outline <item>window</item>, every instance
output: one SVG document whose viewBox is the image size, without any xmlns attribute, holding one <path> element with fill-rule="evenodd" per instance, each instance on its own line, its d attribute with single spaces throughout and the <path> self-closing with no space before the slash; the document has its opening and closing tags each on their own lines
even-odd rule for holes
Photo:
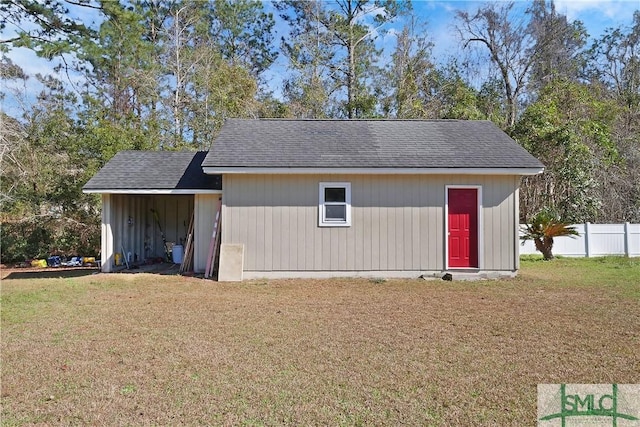
<svg viewBox="0 0 640 427">
<path fill-rule="evenodd" d="M 351 225 L 351 184 L 342 182 L 321 182 L 319 185 L 319 226 L 324 227 L 347 227 Z"/>
</svg>

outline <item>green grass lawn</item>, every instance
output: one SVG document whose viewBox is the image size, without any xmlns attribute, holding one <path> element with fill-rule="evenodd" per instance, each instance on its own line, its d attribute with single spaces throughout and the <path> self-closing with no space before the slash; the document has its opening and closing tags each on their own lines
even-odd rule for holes
<svg viewBox="0 0 640 427">
<path fill-rule="evenodd" d="M 12 273 L 2 279 L 1 308 L 2 425 L 176 425 L 534 425 L 536 417 L 536 385 L 542 383 L 640 383 L 640 259 L 616 258 L 542 260 L 525 258 L 518 278 L 498 281 L 454 282 L 414 280 L 373 281 L 362 279 L 260 281 L 226 284 L 185 277 L 134 274 L 39 278 Z"/>
</svg>

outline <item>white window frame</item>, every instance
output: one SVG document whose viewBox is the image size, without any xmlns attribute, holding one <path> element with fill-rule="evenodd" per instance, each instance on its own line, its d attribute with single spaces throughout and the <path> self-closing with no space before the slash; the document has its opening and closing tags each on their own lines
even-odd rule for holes
<svg viewBox="0 0 640 427">
<path fill-rule="evenodd" d="M 319 218 L 318 227 L 351 227 L 351 182 L 319 182 Z M 325 207 L 328 205 L 345 205 L 345 220 L 338 221 L 334 220 L 328 220 L 326 217 L 326 211 Z M 325 202 L 325 188 L 345 188 L 345 202 Z"/>
</svg>

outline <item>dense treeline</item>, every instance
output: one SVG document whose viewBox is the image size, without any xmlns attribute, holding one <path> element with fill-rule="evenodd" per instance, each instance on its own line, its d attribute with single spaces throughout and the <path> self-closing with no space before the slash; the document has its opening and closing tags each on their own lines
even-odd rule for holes
<svg viewBox="0 0 640 427">
<path fill-rule="evenodd" d="M 3 98 L 11 100 L 15 114 L 0 113 L 0 153 L 2 165 L 1 209 L 3 260 L 9 261 L 56 253 L 95 253 L 99 245 L 99 199 L 81 193 L 82 184 L 120 149 L 207 149 L 226 117 L 491 119 L 547 166 L 545 174 L 524 179 L 521 194 L 522 221 L 543 209 L 557 212 L 565 222 L 640 222 L 640 11 L 634 12 L 631 27 L 611 28 L 593 42 L 580 21 L 571 21 L 556 11 L 552 0 L 533 0 L 524 13 L 513 3 L 481 3 L 474 13 L 458 11 L 456 25 L 461 52 L 440 63 L 433 56 L 429 28 L 414 14 L 410 0 L 279 1 L 270 13 L 258 0 L 166 1 L 86 1 L 54 0 L 45 5 L 28 0 L 10 0 L 0 4 L 1 22 L 18 30 L 0 43 Z M 28 47 L 57 66 L 57 74 L 29 76 L 4 54 L 17 47 Z M 43 88 L 34 102 L 26 89 L 35 78 Z M 83 12 L 95 24 L 73 19 L 67 8 Z M 280 65 L 282 85 L 273 87 L 276 59 Z M 394 29 L 394 45 L 381 43 L 386 33 Z M 287 33 L 277 41 L 276 26 Z"/>
</svg>

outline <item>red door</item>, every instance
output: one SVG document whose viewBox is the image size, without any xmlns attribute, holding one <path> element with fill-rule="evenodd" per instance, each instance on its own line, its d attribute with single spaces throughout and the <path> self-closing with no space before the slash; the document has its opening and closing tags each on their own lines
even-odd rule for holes
<svg viewBox="0 0 640 427">
<path fill-rule="evenodd" d="M 467 267 L 478 268 L 478 208 L 477 189 L 459 188 L 450 188 L 448 191 L 448 261 L 449 267 Z"/>
</svg>

